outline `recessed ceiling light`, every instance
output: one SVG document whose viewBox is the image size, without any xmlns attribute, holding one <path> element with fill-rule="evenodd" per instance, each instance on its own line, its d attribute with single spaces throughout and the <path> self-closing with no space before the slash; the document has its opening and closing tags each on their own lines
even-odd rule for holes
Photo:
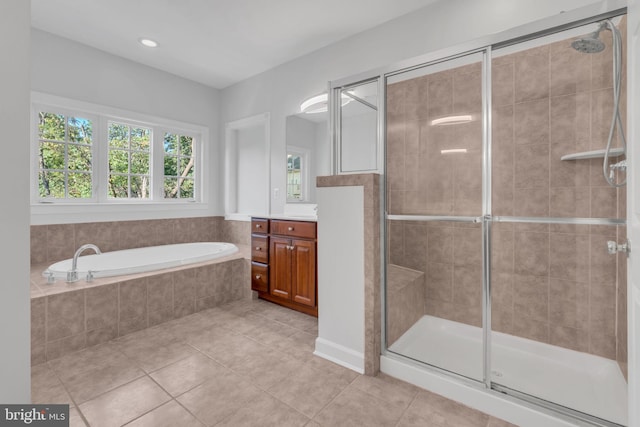
<svg viewBox="0 0 640 427">
<path fill-rule="evenodd" d="M 140 38 L 139 41 L 141 44 L 147 47 L 154 48 L 158 46 L 158 44 L 156 41 L 146 38 Z"/>
</svg>

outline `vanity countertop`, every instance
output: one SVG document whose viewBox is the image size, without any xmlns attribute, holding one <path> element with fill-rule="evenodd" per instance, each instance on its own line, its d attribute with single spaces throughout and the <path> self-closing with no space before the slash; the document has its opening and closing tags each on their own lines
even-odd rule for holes
<svg viewBox="0 0 640 427">
<path fill-rule="evenodd" d="M 317 216 L 313 215 L 301 215 L 279 214 L 273 214 L 269 215 L 254 216 L 257 218 L 273 219 L 288 220 L 300 221 L 317 222 Z"/>
</svg>

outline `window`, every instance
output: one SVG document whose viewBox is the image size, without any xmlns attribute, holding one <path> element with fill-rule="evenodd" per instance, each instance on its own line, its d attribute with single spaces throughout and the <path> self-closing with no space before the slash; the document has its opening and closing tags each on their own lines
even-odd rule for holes
<svg viewBox="0 0 640 427">
<path fill-rule="evenodd" d="M 164 137 L 164 198 L 177 199 L 194 199 L 194 147 L 195 139 L 190 136 L 166 133 Z"/>
<path fill-rule="evenodd" d="M 287 202 L 302 202 L 308 200 L 309 189 L 308 185 L 309 179 L 309 172 L 307 163 L 309 156 L 309 150 L 301 147 L 287 146 L 287 183 L 286 192 Z"/>
<path fill-rule="evenodd" d="M 204 159 L 203 143 L 207 135 L 207 128 L 94 105 L 36 93 L 32 112 L 33 124 L 32 165 L 32 203 L 43 213 L 55 212 L 45 206 L 66 204 L 65 212 L 90 212 L 85 208 L 71 208 L 75 204 L 141 206 L 146 203 L 166 203 L 197 202 L 202 204 L 192 209 L 203 209 L 201 184 L 208 181 L 203 165 Z M 112 207 L 101 212 L 115 212 Z"/>
<path fill-rule="evenodd" d="M 151 153 L 151 129 L 140 127 L 135 127 L 120 123 L 109 122 L 108 130 L 109 152 L 109 177 L 108 196 L 112 198 L 125 198 L 150 199 Z"/>
<path fill-rule="evenodd" d="M 93 175 L 92 158 L 92 145 L 93 123 L 89 119 L 44 111 L 39 111 L 37 123 L 38 131 L 38 193 L 40 198 L 67 199 L 91 199 L 93 195 L 92 179 Z"/>
</svg>

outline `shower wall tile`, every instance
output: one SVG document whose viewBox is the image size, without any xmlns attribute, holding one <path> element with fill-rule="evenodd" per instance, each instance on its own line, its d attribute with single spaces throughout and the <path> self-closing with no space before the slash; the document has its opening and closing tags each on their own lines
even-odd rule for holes
<svg viewBox="0 0 640 427">
<path fill-rule="evenodd" d="M 515 103 L 539 99 L 549 97 L 549 46 L 542 46 L 514 54 L 515 68 Z"/>
<path fill-rule="evenodd" d="M 425 295 L 427 299 L 440 301 L 451 302 L 453 301 L 453 273 L 454 269 L 452 264 L 434 263 L 429 263 L 427 266 L 425 281 L 426 279 L 426 288 Z"/>
<path fill-rule="evenodd" d="M 544 98 L 515 104 L 514 117 L 514 124 L 515 140 L 516 144 L 548 144 L 549 140 L 549 98 Z"/>
<path fill-rule="evenodd" d="M 515 165 L 517 173 L 515 177 L 515 188 L 549 188 L 549 144 L 528 144 L 515 147 Z"/>
<path fill-rule="evenodd" d="M 548 217 L 550 209 L 549 204 L 550 189 L 548 187 L 542 188 L 524 188 L 515 190 L 514 199 L 514 216 L 531 217 Z"/>
<path fill-rule="evenodd" d="M 609 133 L 614 106 L 613 104 L 612 89 L 603 89 L 591 93 L 591 149 L 602 149 L 606 147 Z M 618 144 L 612 144 L 613 147 L 618 146 Z"/>
<path fill-rule="evenodd" d="M 72 257 L 77 247 L 75 244 L 75 231 L 73 225 L 47 225 L 47 235 L 46 239 L 47 251 L 47 259 L 50 261 L 57 261 Z"/>
<path fill-rule="evenodd" d="M 453 258 L 453 235 L 454 229 L 449 227 L 427 226 L 428 233 L 427 248 L 427 258 L 430 262 L 445 263 L 450 263 Z"/>
<path fill-rule="evenodd" d="M 509 56 L 492 60 L 492 102 L 494 107 L 505 105 L 513 105 L 514 101 L 514 65 L 513 61 L 499 65 L 499 60 L 503 58 L 512 58 Z"/>
<path fill-rule="evenodd" d="M 564 95 L 587 91 L 591 88 L 591 56 L 580 53 L 571 48 L 568 41 L 564 40 L 550 45 L 549 60 L 549 81 L 550 93 L 556 95 Z"/>
<path fill-rule="evenodd" d="M 430 119 L 438 118 L 453 113 L 453 79 L 451 74 L 445 71 L 430 76 L 428 86 L 428 115 Z"/>
<path fill-rule="evenodd" d="M 522 232 L 516 232 L 514 236 L 515 248 L 514 255 L 515 269 L 515 273 L 525 276 L 540 276 L 547 277 L 549 273 L 549 234 L 544 233 Z"/>
<path fill-rule="evenodd" d="M 545 322 L 548 322 L 549 312 L 549 281 L 548 277 L 542 276 L 532 276 L 516 275 L 514 278 L 514 310 L 518 315 Z"/>
</svg>

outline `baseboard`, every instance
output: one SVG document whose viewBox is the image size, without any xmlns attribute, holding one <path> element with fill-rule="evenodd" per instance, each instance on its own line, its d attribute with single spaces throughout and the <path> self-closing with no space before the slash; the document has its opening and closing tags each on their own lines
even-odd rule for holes
<svg viewBox="0 0 640 427">
<path fill-rule="evenodd" d="M 316 339 L 314 355 L 318 356 L 364 375 L 364 354 L 325 339 L 319 337 Z"/>
</svg>

